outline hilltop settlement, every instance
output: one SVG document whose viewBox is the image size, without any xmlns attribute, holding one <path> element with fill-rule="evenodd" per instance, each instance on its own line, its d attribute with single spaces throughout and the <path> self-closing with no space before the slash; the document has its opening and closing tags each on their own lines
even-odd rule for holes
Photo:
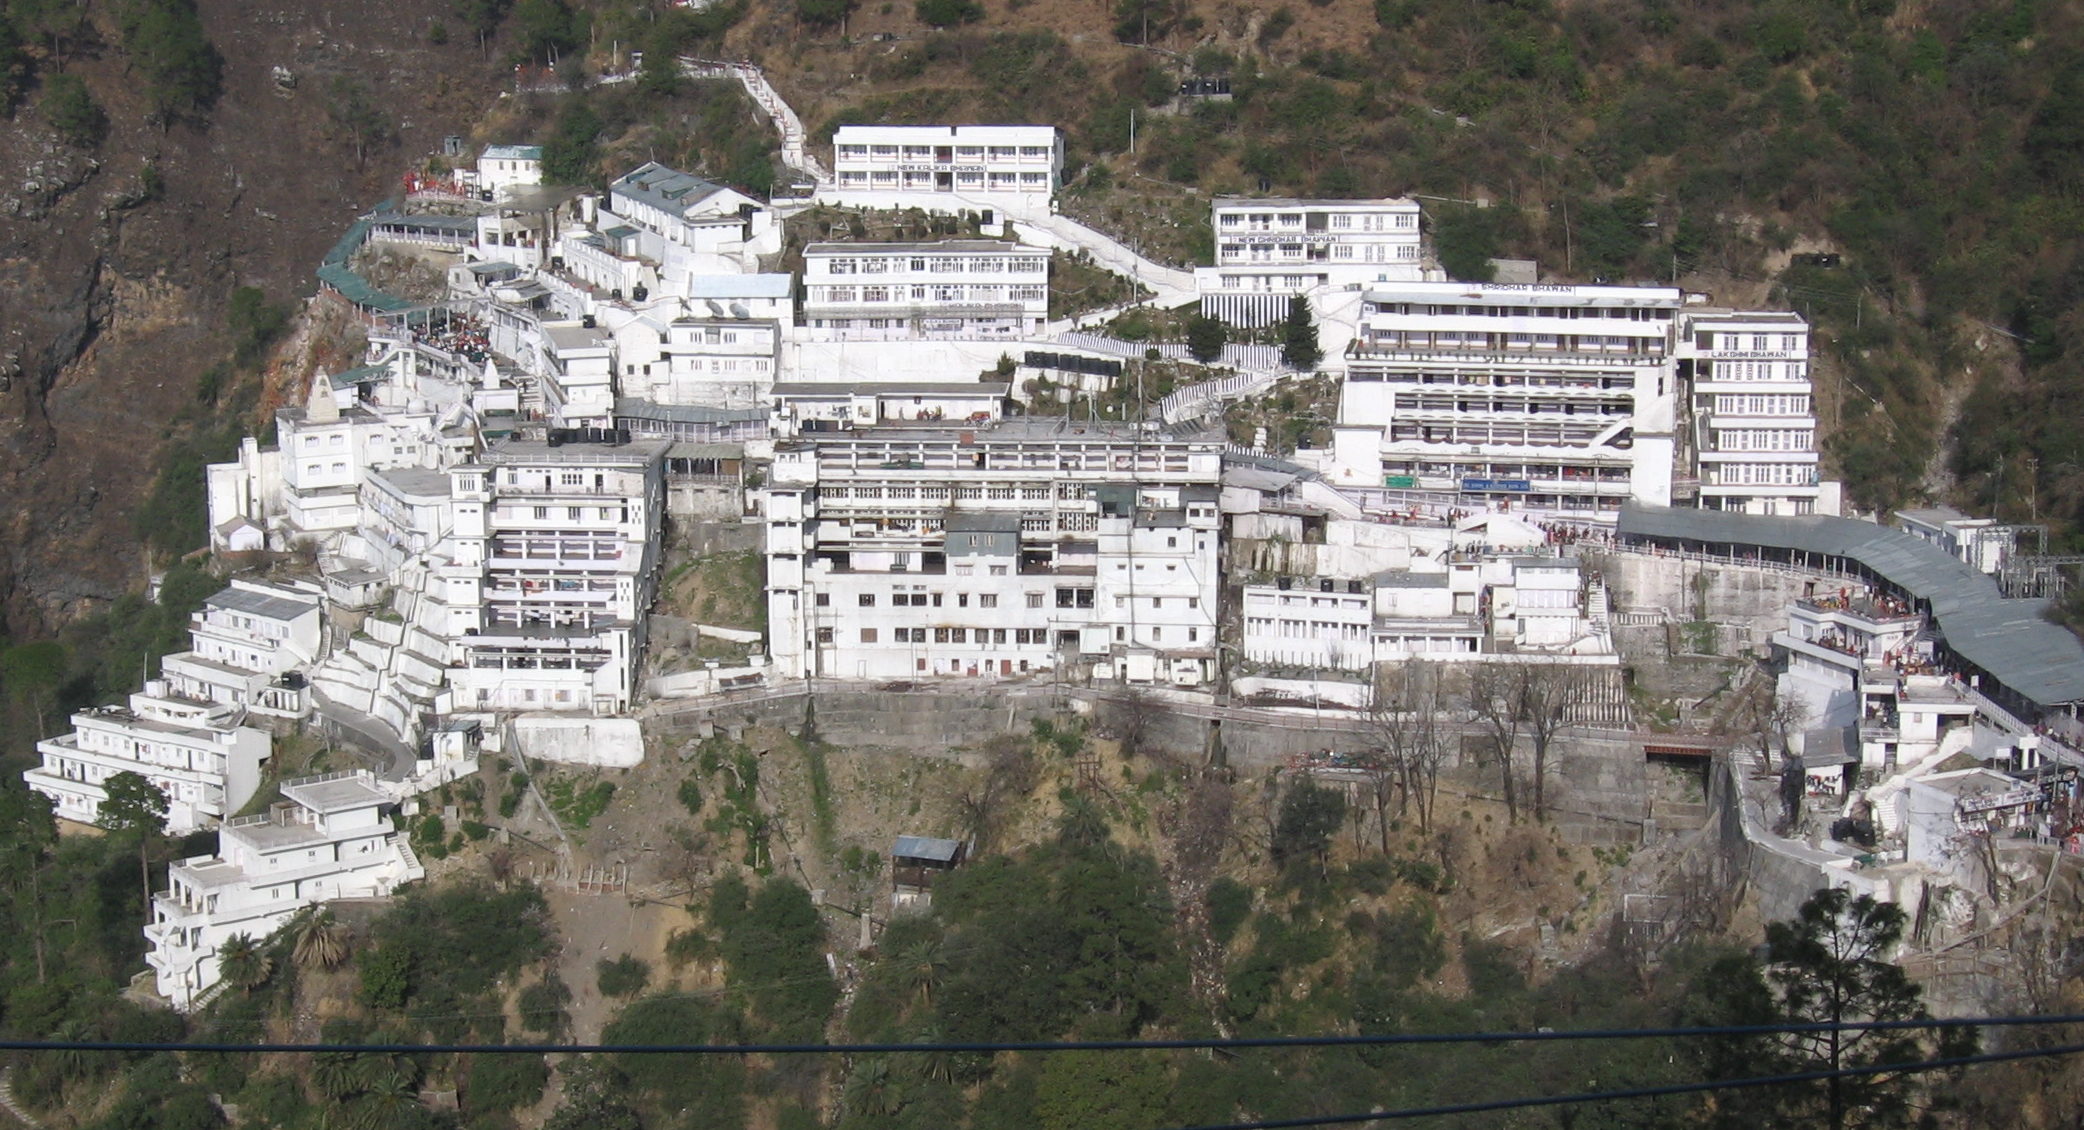
<svg viewBox="0 0 2084 1130">
<path fill-rule="evenodd" d="M 206 480 L 212 553 L 236 577 L 194 616 L 191 641 L 124 703 L 81 711 L 25 777 L 68 821 L 94 822 L 112 774 L 138 772 L 167 795 L 171 829 L 219 828 L 218 852 L 176 862 L 146 930 L 157 993 L 184 1009 L 209 999 L 226 938 L 266 935 L 313 902 L 383 895 L 426 874 L 395 819 L 491 754 L 612 768 L 639 764 L 654 719 L 816 688 L 1029 687 L 1255 724 L 1274 736 L 1258 755 L 1328 772 L 1365 761 L 1383 720 L 1427 714 L 1493 733 L 1511 795 L 1515 758 L 1532 755 L 1537 789 L 1552 738 L 1573 730 L 1650 757 L 1734 759 L 1747 839 L 1807 879 L 1913 905 L 1942 931 L 1990 921 L 1991 876 L 2023 868 L 2014 847 L 2084 848 L 2084 647 L 2040 611 L 2069 581 L 2039 530 L 1937 509 L 1853 516 L 1821 472 L 1808 323 L 1793 311 L 1732 308 L 1668 285 L 1550 283 L 1533 263 L 1497 262 L 1492 283 L 1447 278 L 1414 199 L 1212 199 L 1212 263 L 1170 266 L 1059 212 L 1065 146 L 1053 125 L 842 126 L 821 154 L 756 67 L 688 64 L 742 82 L 779 129 L 797 185 L 768 201 L 653 162 L 595 188 L 545 184 L 540 148 L 495 144 L 407 182 L 398 200 L 357 220 L 319 269 L 318 303 L 355 319 L 367 344 L 360 364 L 317 376 Z M 694 528 L 738 532 L 759 556 L 758 628 L 660 611 L 679 540 Z M 1643 655 L 1749 657 L 1761 675 L 1749 707 L 1669 716 L 1647 707 Z M 367 767 L 278 782 L 279 800 L 247 814 L 280 736 L 308 724 L 357 750 Z M 378 249 L 440 268 L 441 297 L 405 297 L 360 267 Z M 1262 414 L 1313 396 L 1324 411 L 1297 443 L 1275 443 Z M 1058 284 L 1068 271 L 1114 276 L 1116 303 L 1073 310 Z M 1168 345 L 1117 332 L 1132 319 L 1189 319 L 1199 340 Z M 1417 671 L 1465 689 L 1419 703 Z"/>
</svg>

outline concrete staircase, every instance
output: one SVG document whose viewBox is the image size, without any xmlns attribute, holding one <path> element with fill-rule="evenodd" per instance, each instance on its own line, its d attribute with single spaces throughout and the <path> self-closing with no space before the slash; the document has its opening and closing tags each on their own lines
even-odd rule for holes
<svg viewBox="0 0 2084 1130">
<path fill-rule="evenodd" d="M 1166 266 L 1144 257 L 1113 238 L 1067 216 L 1053 214 L 1047 216 L 1018 218 L 1009 216 L 1014 233 L 1022 242 L 1072 252 L 1085 251 L 1098 264 L 1125 276 L 1156 293 L 1149 304 L 1169 308 L 1198 301 L 1199 293 L 1192 271 Z"/>
<path fill-rule="evenodd" d="M 400 569 L 389 607 L 365 620 L 362 630 L 330 654 L 312 673 L 312 685 L 322 706 L 333 705 L 373 718 L 388 728 L 408 747 L 417 746 L 420 717 L 431 711 L 445 681 L 449 647 L 442 634 L 447 628 L 447 605 L 429 592 L 435 582 L 426 566 L 409 563 Z"/>
<path fill-rule="evenodd" d="M 781 154 L 784 165 L 802 172 L 820 186 L 833 181 L 832 174 L 808 151 L 806 134 L 800 118 L 767 79 L 762 68 L 750 63 L 703 60 L 684 57 L 680 60 L 683 72 L 691 77 L 707 78 L 722 77 L 738 80 L 747 93 L 776 126 L 781 138 Z"/>
</svg>

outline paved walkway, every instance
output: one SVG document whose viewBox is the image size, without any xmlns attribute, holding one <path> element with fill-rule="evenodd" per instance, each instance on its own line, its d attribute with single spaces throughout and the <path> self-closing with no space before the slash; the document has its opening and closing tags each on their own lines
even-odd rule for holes
<svg viewBox="0 0 2084 1130">
<path fill-rule="evenodd" d="M 414 773 L 417 756 L 383 722 L 369 715 L 314 695 L 317 716 L 322 720 L 329 735 L 365 756 L 380 779 L 390 781 L 404 781 Z"/>
</svg>

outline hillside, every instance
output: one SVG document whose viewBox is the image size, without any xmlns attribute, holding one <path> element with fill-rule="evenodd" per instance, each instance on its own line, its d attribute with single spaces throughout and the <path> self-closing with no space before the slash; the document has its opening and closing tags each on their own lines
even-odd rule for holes
<svg viewBox="0 0 2084 1130">
<path fill-rule="evenodd" d="M 577 180 L 657 157 L 764 192 L 776 176 L 771 135 L 724 83 L 682 84 L 662 62 L 681 52 L 759 60 L 820 137 L 838 120 L 1055 122 L 1070 131 L 1075 178 L 1064 207 L 1179 262 L 1203 255 L 1208 193 L 1423 194 L 1443 261 L 1467 275 L 1493 254 L 1535 258 L 1556 279 L 1660 278 L 1739 302 L 1787 302 L 1822 325 L 1818 404 L 1835 464 L 1865 507 L 1929 498 L 2073 528 L 2084 506 L 2084 434 L 2062 410 L 2076 378 L 2084 147 L 2084 18 L 2072 5 L 1899 2 L 1735 5 L 1527 0 L 1442 7 L 1401 0 L 1305 0 L 1264 9 L 1227 3 L 742 0 L 693 14 L 636 3 L 473 0 L 431 10 L 367 0 L 342 8 L 130 0 L 78 9 L 12 0 L 0 40 L 7 103 L 0 372 L 8 509 L 0 604 L 10 634 L 38 634 L 115 596 L 143 572 L 135 515 L 193 500 L 199 464 L 230 440 L 215 421 L 252 412 L 258 392 L 211 370 L 236 361 L 230 294 L 251 285 L 279 307 L 310 291 L 310 268 L 352 215 L 374 203 L 445 134 L 547 141 Z M 578 99 L 551 93 L 496 100 L 518 60 L 563 58 L 564 74 L 612 68 L 635 47 L 655 61 L 639 82 Z M 1234 99 L 1173 105 L 1178 81 L 1227 75 Z M 1791 254 L 1837 251 L 1841 266 L 1788 268 Z M 187 548 L 187 529 L 159 539 L 161 552 Z M 183 72 L 198 44 L 218 61 Z M 145 503 L 159 471 L 171 492 Z"/>
<path fill-rule="evenodd" d="M 1789 303 L 1821 324 L 1826 351 L 1818 397 L 1834 460 L 1861 506 L 1882 508 L 1923 497 L 2067 524 L 2084 514 L 2084 437 L 2053 408 L 2071 392 L 2084 266 L 2075 242 L 2084 172 L 2078 139 L 2084 23 L 2074 6 L 1855 2 L 1741 5 L 1523 0 L 1457 6 L 1317 0 L 1265 8 L 1228 4 L 883 2 L 806 1 L 753 7 L 723 36 L 694 46 L 763 63 L 815 132 L 841 121 L 1049 121 L 1069 129 L 1078 179 L 1065 206 L 1184 262 L 1203 251 L 1208 193 L 1426 196 L 1443 260 L 1467 274 L 1490 254 L 1536 258 L 1553 278 L 1673 280 L 1726 301 Z M 1229 76 L 1234 100 L 1175 106 L 1176 83 L 1189 76 Z M 1795 252 L 1838 252 L 1840 267 L 1789 267 Z"/>
</svg>

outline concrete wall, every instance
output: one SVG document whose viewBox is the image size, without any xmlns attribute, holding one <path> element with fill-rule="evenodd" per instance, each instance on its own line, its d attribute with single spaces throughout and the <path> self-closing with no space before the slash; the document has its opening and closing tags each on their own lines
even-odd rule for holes
<svg viewBox="0 0 2084 1130">
<path fill-rule="evenodd" d="M 1666 609 L 1677 622 L 1693 621 L 1706 609 L 1706 618 L 1726 627 L 1716 633 L 1718 654 L 1737 656 L 1749 646 L 1763 652 L 1769 634 L 1786 626 L 1786 603 L 1811 591 L 1835 590 L 1839 583 L 1820 574 L 1804 574 L 1608 549 L 1598 556 L 1615 610 Z"/>
<path fill-rule="evenodd" d="M 817 730 L 825 740 L 846 748 L 890 750 L 937 756 L 975 747 L 996 733 L 1027 732 L 1035 720 L 1076 714 L 1095 718 L 1104 729 L 1118 701 L 1043 685 L 1000 685 L 979 689 L 884 690 L 819 688 L 815 696 Z M 1294 755 L 1359 748 L 1367 741 L 1365 722 L 1352 716 L 1301 710 L 1280 714 L 1260 709 L 1218 720 L 1159 701 L 1144 731 L 1148 745 L 1200 764 L 1211 756 L 1219 742 L 1224 761 L 1238 773 L 1255 774 L 1281 767 Z M 1559 742 L 1551 755 L 1551 818 L 1568 841 L 1609 845 L 1640 842 L 1648 804 L 1649 780 L 1639 744 L 1623 738 L 1574 734 Z M 669 742 L 710 728 L 726 731 L 765 724 L 799 732 L 810 693 L 796 689 L 661 714 L 646 722 L 651 736 Z M 1495 772 L 1478 766 L 1473 755 L 1463 754 L 1447 770 L 1483 796 L 1497 791 Z M 1531 752 L 1521 749 L 1521 766 L 1531 766 Z"/>
<path fill-rule="evenodd" d="M 518 752 L 528 757 L 564 764 L 619 768 L 635 766 L 641 762 L 644 749 L 642 731 L 638 721 L 630 718 L 589 718 L 550 715 L 518 717 L 512 722 L 512 730 Z"/>
</svg>

